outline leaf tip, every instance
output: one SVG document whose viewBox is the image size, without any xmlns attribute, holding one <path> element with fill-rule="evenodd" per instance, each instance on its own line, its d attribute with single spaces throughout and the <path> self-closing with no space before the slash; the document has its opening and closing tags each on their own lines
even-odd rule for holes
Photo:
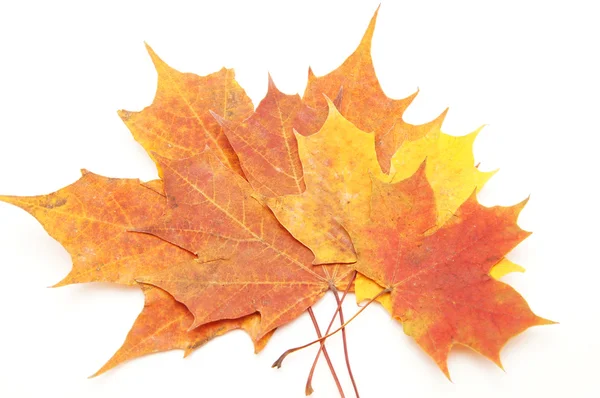
<svg viewBox="0 0 600 398">
<path fill-rule="evenodd" d="M 121 120 L 126 123 L 134 113 L 126 110 L 118 110 L 117 113 Z"/>
<path fill-rule="evenodd" d="M 270 72 L 268 72 L 268 92 L 274 91 L 278 91 L 276 86 L 273 80 L 272 76 Z"/>
<path fill-rule="evenodd" d="M 323 94 L 328 106 L 328 115 L 327 119 L 333 119 L 341 117 L 341 115 L 338 110 L 335 104 L 327 95 Z"/>
<path fill-rule="evenodd" d="M 71 280 L 71 274 L 68 275 L 60 281 L 53 285 L 47 287 L 50 288 L 57 288 L 69 285 L 75 283 L 75 282 Z"/>
<path fill-rule="evenodd" d="M 148 43 L 144 42 L 145 46 L 146 49 L 157 71 L 160 75 L 161 69 L 162 69 L 169 66 L 156 54 L 156 53 L 151 47 Z"/>
<path fill-rule="evenodd" d="M 412 178 L 423 179 L 427 178 L 426 177 L 426 170 L 428 159 L 427 155 L 425 157 L 414 174 Z"/>
<path fill-rule="evenodd" d="M 446 107 L 433 121 L 433 123 L 441 129 L 441 127 L 449 111 L 449 107 Z"/>
<path fill-rule="evenodd" d="M 12 196 L 4 195 L 0 195 L 0 202 L 6 202 L 4 203 L 14 204 L 13 201 L 14 200 Z"/>
<path fill-rule="evenodd" d="M 358 49 L 370 53 L 371 49 L 371 45 L 374 32 L 379 11 L 382 4 L 379 4 L 374 13 L 360 43 Z"/>
<path fill-rule="evenodd" d="M 225 127 L 227 123 L 227 121 L 221 116 L 213 111 L 214 110 L 209 109 L 209 112 L 210 114 L 221 127 Z"/>
<path fill-rule="evenodd" d="M 341 107 L 343 97 L 344 89 L 343 91 L 343 86 L 340 86 L 340 88 L 336 97 L 333 102 L 336 107 L 339 108 Z"/>
<path fill-rule="evenodd" d="M 518 216 L 524 208 L 527 203 L 529 202 L 531 195 L 528 195 L 525 199 L 511 207 L 512 210 L 514 211 L 516 216 Z"/>
<path fill-rule="evenodd" d="M 537 316 L 536 315 L 537 321 L 536 325 L 540 326 L 547 325 L 556 325 L 560 324 L 559 322 L 550 320 Z"/>
</svg>

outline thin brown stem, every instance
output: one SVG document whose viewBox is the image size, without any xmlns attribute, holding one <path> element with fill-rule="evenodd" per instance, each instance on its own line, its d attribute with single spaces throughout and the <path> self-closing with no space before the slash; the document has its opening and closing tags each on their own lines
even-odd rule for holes
<svg viewBox="0 0 600 398">
<path fill-rule="evenodd" d="M 340 382 L 327 351 L 327 350 L 323 341 L 319 344 L 321 345 L 319 352 L 322 351 L 330 370 L 333 377 L 339 393 L 341 398 L 346 398 L 344 393 Z M 316 318 L 312 309 L 312 307 L 308 307 L 308 312 L 315 328 L 316 333 L 318 338 L 322 337 L 320 329 L 317 322 Z M 306 395 L 309 395 L 313 393 L 312 388 L 310 391 L 306 390 Z"/>
<path fill-rule="evenodd" d="M 352 383 L 356 398 L 360 398 L 360 397 L 351 367 L 349 358 L 347 340 L 346 332 L 345 328 L 341 330 L 342 335 L 343 345 L 345 360 L 349 376 Z M 337 289 L 332 290 L 337 303 L 340 308 L 339 314 L 340 324 L 342 325 L 345 323 L 342 309 L 341 307 L 342 303 L 339 296 Z"/>
<path fill-rule="evenodd" d="M 371 299 L 357 312 L 347 321 L 334 331 L 318 339 L 304 345 L 290 349 L 286 351 L 273 363 L 272 367 L 280 368 L 284 359 L 290 354 L 325 340 L 343 329 L 350 323 L 372 303 L 382 295 L 391 291 L 389 288 L 387 288 L 382 290 L 375 296 Z"/>
<path fill-rule="evenodd" d="M 337 304 L 336 311 L 333 316 L 329 324 L 325 334 L 329 333 L 338 313 L 342 314 L 342 303 L 350 289 L 356 277 L 357 273 L 355 270 L 347 286 L 340 301 L 339 296 L 337 294 L 337 290 L 335 286 L 331 286 L 331 290 L 336 294 L 336 298 Z M 320 355 L 321 351 L 320 349 L 317 353 L 309 374 L 307 381 L 305 390 L 309 396 L 309 390 L 312 394 L 313 390 L 312 385 L 312 380 Z M 344 323 L 342 319 L 341 324 Z M 345 339 L 344 342 L 345 345 Z"/>
</svg>

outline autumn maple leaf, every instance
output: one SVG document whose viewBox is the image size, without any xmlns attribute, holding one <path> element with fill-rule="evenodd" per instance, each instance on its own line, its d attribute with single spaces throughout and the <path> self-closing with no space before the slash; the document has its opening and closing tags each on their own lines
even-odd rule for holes
<svg viewBox="0 0 600 398">
<path fill-rule="evenodd" d="M 39 221 L 50 235 L 64 246 L 71 256 L 73 263 L 73 268 L 69 275 L 55 286 L 87 282 L 111 282 L 128 285 L 136 284 L 135 278 L 152 270 L 156 271 L 164 268 L 172 261 L 182 261 L 193 257 L 190 253 L 164 241 L 154 237 L 129 231 L 148 219 L 161 217 L 167 210 L 166 199 L 155 191 L 161 189 L 161 182 L 143 186 L 138 179 L 116 179 L 104 177 L 84 170 L 82 177 L 74 183 L 52 194 L 29 197 L 1 196 L 0 200 L 13 204 L 27 211 Z"/>
<path fill-rule="evenodd" d="M 310 107 L 315 109 L 320 126 L 328 116 L 328 107 L 324 95 L 330 98 L 339 98 L 339 103 L 337 107 L 341 114 L 361 130 L 375 135 L 375 142 L 378 159 L 382 169 L 386 173 L 390 171 L 392 157 L 403 143 L 416 140 L 424 136 L 438 123 L 438 119 L 422 125 L 413 125 L 405 122 L 402 117 L 404 112 L 416 96 L 416 93 L 404 99 L 398 100 L 389 98 L 384 92 L 376 75 L 371 54 L 371 45 L 377 18 L 379 7 L 374 14 L 362 39 L 356 50 L 335 70 L 321 77 L 317 77 L 309 70 L 307 86 L 303 96 L 303 102 Z M 315 132 L 306 129 L 305 125 L 297 124 L 296 128 L 301 134 L 305 135 Z"/>
<path fill-rule="evenodd" d="M 56 287 L 75 283 L 94 282 L 109 282 L 127 285 L 137 285 L 135 279 L 142 275 L 158 271 L 176 263 L 194 258 L 191 253 L 156 237 L 130 231 L 150 218 L 159 218 L 167 211 L 167 203 L 163 193 L 162 182 L 157 180 L 142 184 L 138 179 L 118 179 L 104 177 L 84 170 L 81 178 L 74 183 L 54 193 L 31 197 L 1 196 L 0 200 L 19 206 L 35 217 L 52 237 L 62 244 L 72 257 L 73 269 Z M 215 322 L 188 333 L 193 317 L 186 308 L 160 289 L 145 289 L 145 307 L 133 326 L 124 345 L 97 375 L 127 360 L 154 352 L 185 348 L 187 354 L 207 341 L 230 330 L 242 328 L 248 332 L 258 351 L 268 341 L 270 334 L 258 340 L 255 332 L 258 318 L 253 317 Z"/>
<path fill-rule="evenodd" d="M 253 113 L 253 105 L 250 99 L 234 78 L 234 70 L 223 68 L 218 72 L 205 76 L 179 72 L 162 61 L 150 47 L 146 46 L 158 73 L 158 85 L 153 104 L 140 112 L 120 111 L 119 115 L 131 131 L 136 140 L 146 149 L 152 158 L 153 154 L 172 159 L 179 159 L 199 154 L 209 147 L 222 162 L 238 173 L 242 173 L 235 153 L 217 121 L 210 114 L 211 110 L 219 112 L 224 119 L 232 121 L 242 121 Z M 157 165 L 160 174 L 161 167 Z"/>
<path fill-rule="evenodd" d="M 443 223 L 476 187 L 481 187 L 494 172 L 482 172 L 475 167 L 472 152 L 472 144 L 478 132 L 462 137 L 452 137 L 440 132 L 442 119 L 432 122 L 427 135 L 415 141 L 403 145 L 392 158 L 391 174 L 384 173 L 377 160 L 374 136 L 362 131 L 343 117 L 334 105 L 330 102 L 328 118 L 319 132 L 307 137 L 297 135 L 298 151 L 302 166 L 306 190 L 299 194 L 268 198 L 266 202 L 283 225 L 299 240 L 311 249 L 315 255 L 315 264 L 338 263 L 351 263 L 356 261 L 356 252 L 346 231 L 364 223 L 368 218 L 372 185 L 371 176 L 379 180 L 390 182 L 400 181 L 415 171 L 425 158 L 429 159 L 427 167 L 427 174 L 436 190 L 436 201 L 440 215 L 438 223 Z"/>
<path fill-rule="evenodd" d="M 258 338 L 274 329 L 296 318 L 319 299 L 328 289 L 345 279 L 352 270 L 346 268 L 340 273 L 337 266 L 316 268 L 311 265 L 313 255 L 309 250 L 294 239 L 277 221 L 269 210 L 252 197 L 253 191 L 247 181 L 226 167 L 209 151 L 198 156 L 180 160 L 162 159 L 155 155 L 162 167 L 166 193 L 170 208 L 162 222 L 137 230 L 154 235 L 198 255 L 201 261 L 195 260 L 185 261 L 158 273 L 139 278 L 141 282 L 153 284 L 165 290 L 187 306 L 194 316 L 193 328 L 216 320 L 236 318 L 258 312 L 261 316 Z"/>
<path fill-rule="evenodd" d="M 511 250 L 530 234 L 517 226 L 517 218 L 526 201 L 511 207 L 485 207 L 479 204 L 474 194 L 463 203 L 448 222 L 431 234 L 426 233 L 436 221 L 434 194 L 425 176 L 424 164 L 412 177 L 393 185 L 374 180 L 369 223 L 350 233 L 360 257 L 354 265 L 358 271 L 377 282 L 389 292 L 392 315 L 403 323 L 404 329 L 436 362 L 448 376 L 446 359 L 453 344 L 463 344 L 486 356 L 501 367 L 499 352 L 508 339 L 532 326 L 553 323 L 533 314 L 526 302 L 513 288 L 490 277 L 490 270 Z"/>
<path fill-rule="evenodd" d="M 278 90 L 269 74 L 267 94 L 250 117 L 240 122 L 228 120 L 217 113 L 211 111 L 212 115 L 219 123 L 238 157 L 245 176 L 252 187 L 257 193 L 268 197 L 301 193 L 305 188 L 302 169 L 298 155 L 297 144 L 293 129 L 297 116 L 309 111 L 298 95 L 287 95 Z"/>
<path fill-rule="evenodd" d="M 256 353 L 261 352 L 273 333 L 270 333 L 258 340 L 257 334 L 260 317 L 257 313 L 242 318 L 218 321 L 190 330 L 194 317 L 184 305 L 174 300 L 172 296 L 160 289 L 149 285 L 141 285 L 145 298 L 144 308 L 136 320 L 121 347 L 105 365 L 92 376 L 97 376 L 126 361 L 153 353 L 177 349 L 183 349 L 186 356 L 212 339 L 229 331 L 237 329 L 244 329 L 250 336 L 254 343 Z"/>
<path fill-rule="evenodd" d="M 135 227 L 146 223 L 148 219 L 160 219 L 167 207 L 161 180 L 143 184 L 136 180 L 107 178 L 86 172 L 78 182 L 53 194 L 36 197 L 2 197 L 1 199 L 24 208 L 38 219 L 52 236 L 65 246 L 73 258 L 73 271 L 58 286 L 74 283 L 99 281 L 135 285 L 135 278 L 157 272 L 164 268 L 195 257 L 191 253 L 167 242 L 147 234 L 131 232 Z M 179 72 L 166 64 L 147 46 L 158 73 L 158 84 L 156 96 L 152 105 L 140 112 L 119 111 L 119 113 L 136 138 L 149 153 L 176 159 L 200 153 L 208 148 L 233 170 L 241 174 L 239 162 L 220 126 L 210 113 L 213 108 L 223 113 L 221 121 L 236 123 L 252 114 L 252 103 L 234 79 L 234 71 L 225 69 L 205 77 Z M 185 347 L 187 353 L 194 347 L 230 330 L 242 328 L 248 332 L 258 348 L 264 346 L 270 337 L 270 331 L 259 340 L 256 333 L 259 317 L 252 315 L 238 319 L 218 320 L 189 332 L 193 316 L 171 296 L 156 289 L 145 289 L 145 307 L 133 326 L 123 346 L 97 374 L 101 373 L 124 361 L 153 352 Z"/>
</svg>

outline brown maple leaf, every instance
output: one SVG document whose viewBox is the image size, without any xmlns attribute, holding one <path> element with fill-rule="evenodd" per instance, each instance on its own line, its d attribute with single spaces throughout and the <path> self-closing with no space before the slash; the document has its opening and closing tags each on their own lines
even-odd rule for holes
<svg viewBox="0 0 600 398">
<path fill-rule="evenodd" d="M 258 335 L 259 339 L 272 330 L 296 318 L 312 305 L 331 287 L 341 282 L 352 271 L 346 268 L 340 271 L 337 266 L 314 268 L 311 264 L 313 256 L 309 250 L 298 242 L 279 224 L 270 211 L 252 196 L 253 191 L 247 182 L 224 165 L 209 150 L 203 154 L 180 160 L 169 160 L 156 156 L 163 170 L 166 195 L 171 209 L 160 223 L 137 230 L 152 234 L 198 255 L 200 259 L 183 262 L 158 273 L 137 279 L 164 289 L 189 308 L 194 316 L 192 328 L 217 320 L 238 318 L 260 311 L 261 319 Z"/>
<path fill-rule="evenodd" d="M 530 234 L 517 226 L 517 218 L 526 201 L 511 207 L 485 207 L 479 204 L 474 193 L 460 207 L 451 219 L 433 233 L 428 233 L 436 223 L 434 194 L 425 176 L 425 164 L 410 178 L 395 184 L 389 184 L 373 179 L 373 193 L 371 198 L 370 223 L 350 232 L 358 254 L 357 270 L 382 286 L 390 293 L 392 315 L 403 323 L 404 329 L 436 362 L 448 377 L 447 362 L 448 352 L 455 343 L 465 345 L 482 354 L 501 366 L 499 353 L 507 340 L 532 326 L 553 323 L 532 313 L 526 302 L 514 289 L 490 276 L 490 271 L 505 255 Z"/>
<path fill-rule="evenodd" d="M 158 85 L 156 94 L 152 105 L 139 112 L 120 111 L 119 114 L 136 139 L 152 157 L 154 153 L 160 156 L 175 159 L 185 158 L 203 152 L 208 145 L 222 162 L 232 169 L 241 174 L 238 159 L 217 121 L 210 114 L 211 109 L 230 121 L 242 121 L 252 114 L 253 105 L 250 99 L 234 78 L 234 70 L 224 68 L 217 72 L 204 77 L 189 73 L 182 73 L 169 66 L 157 56 L 151 48 L 146 46 L 158 73 Z"/>
<path fill-rule="evenodd" d="M 416 140 L 424 136 L 439 123 L 437 119 L 422 125 L 413 125 L 405 122 L 402 118 L 403 113 L 417 95 L 416 93 L 404 99 L 397 100 L 387 97 L 382 88 L 376 75 L 371 54 L 371 46 L 379 7 L 373 16 L 363 37 L 357 49 L 346 59 L 342 65 L 331 72 L 321 77 L 316 77 L 309 68 L 308 83 L 303 98 L 304 103 L 315 110 L 317 121 L 311 120 L 309 127 L 298 123 L 295 127 L 304 136 L 315 132 L 313 125 L 322 125 L 328 114 L 328 107 L 324 95 L 330 98 L 340 97 L 337 107 L 343 116 L 363 131 L 375 134 L 376 151 L 382 170 L 387 174 L 390 170 L 390 163 L 392 157 L 404 142 Z"/>
</svg>

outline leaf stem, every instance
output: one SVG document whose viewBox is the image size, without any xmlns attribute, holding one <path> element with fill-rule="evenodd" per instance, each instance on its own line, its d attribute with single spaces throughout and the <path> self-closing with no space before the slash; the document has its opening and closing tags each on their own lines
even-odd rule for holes
<svg viewBox="0 0 600 398">
<path fill-rule="evenodd" d="M 355 270 L 345 290 L 341 300 L 340 299 L 337 290 L 333 284 L 331 287 L 331 289 L 335 296 L 337 304 L 336 311 L 333 316 L 329 324 L 325 334 L 329 333 L 339 311 L 341 324 L 344 324 L 343 318 L 342 303 L 350 289 L 356 277 L 357 273 Z M 312 387 L 312 379 L 320 356 L 321 350 L 319 350 L 316 355 L 307 380 L 305 391 L 306 395 L 310 395 L 314 391 Z M 356 388 L 355 384 L 350 368 L 348 360 L 346 359 L 347 366 L 349 370 L 349 374 L 352 380 L 354 388 L 356 394 Z M 345 330 L 343 331 L 344 341 L 344 348 L 346 355 L 347 353 L 346 341 L 345 336 Z"/>
<path fill-rule="evenodd" d="M 346 330 L 344 327 L 341 331 L 342 335 L 344 353 L 346 365 L 348 372 L 356 397 L 356 398 L 360 398 L 357 386 L 355 381 L 351 367 L 349 358 L 347 341 Z M 340 299 L 337 289 L 333 288 L 333 293 L 336 299 L 337 303 L 340 308 L 339 314 L 340 324 L 342 325 L 345 323 L 342 308 L 341 309 L 342 302 Z"/>
<path fill-rule="evenodd" d="M 284 359 L 290 354 L 297 351 L 308 347 L 312 345 L 320 342 L 325 340 L 331 336 L 339 332 L 349 324 L 373 302 L 382 295 L 391 291 L 391 289 L 387 288 L 382 290 L 368 302 L 357 312 L 347 321 L 336 330 L 318 339 L 304 345 L 290 349 L 286 351 L 273 363 L 272 367 L 280 368 Z"/>
<path fill-rule="evenodd" d="M 337 387 L 341 398 L 346 398 L 344 393 L 340 382 L 327 351 L 324 341 L 321 341 L 320 346 L 319 353 L 322 351 L 328 365 Z M 320 329 L 313 311 L 312 307 L 309 307 L 307 311 L 308 311 L 314 326 L 318 338 L 322 337 Z M 309 391 L 307 384 L 306 394 L 307 396 L 313 393 L 312 387 Z"/>
</svg>

